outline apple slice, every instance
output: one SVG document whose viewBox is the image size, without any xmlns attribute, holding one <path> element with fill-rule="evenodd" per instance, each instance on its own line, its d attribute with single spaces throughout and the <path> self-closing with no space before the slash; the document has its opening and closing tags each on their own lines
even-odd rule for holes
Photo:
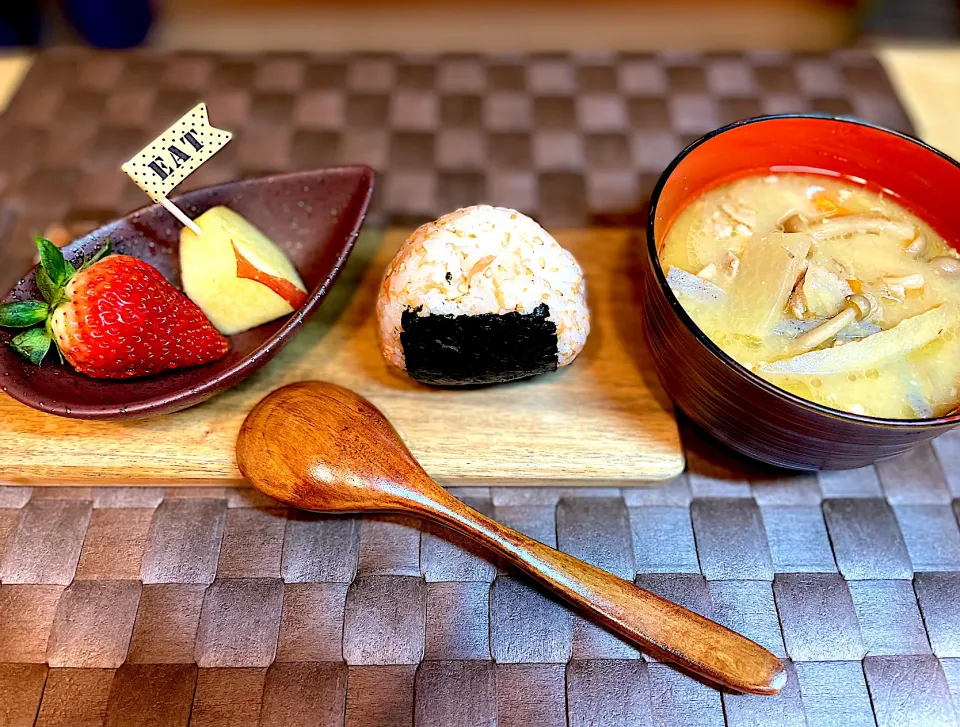
<svg viewBox="0 0 960 727">
<path fill-rule="evenodd" d="M 187 227 L 181 231 L 180 258 L 182 283 L 185 294 L 196 303 L 220 332 L 229 335 L 245 331 L 290 313 L 302 304 L 307 296 L 306 288 L 292 263 L 270 239 L 240 215 L 220 205 L 208 210 L 194 220 L 204 233 L 198 236 Z"/>
</svg>

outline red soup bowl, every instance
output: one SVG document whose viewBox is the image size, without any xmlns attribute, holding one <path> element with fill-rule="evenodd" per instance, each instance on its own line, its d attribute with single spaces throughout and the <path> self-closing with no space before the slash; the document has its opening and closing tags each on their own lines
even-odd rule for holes
<svg viewBox="0 0 960 727">
<path fill-rule="evenodd" d="M 960 249 L 960 163 L 912 137 L 853 120 L 807 115 L 757 117 L 725 126 L 699 139 L 679 154 L 661 176 L 651 199 L 643 268 L 644 331 L 652 357 L 667 393 L 685 414 L 720 441 L 747 456 L 776 466 L 801 470 L 857 468 L 897 455 L 960 425 L 960 410 L 943 417 L 905 420 L 877 418 L 835 410 L 792 395 L 752 373 L 712 343 L 687 314 L 667 284 L 658 256 L 669 227 L 684 207 L 713 186 L 744 176 L 781 171 L 822 171 L 841 175 L 896 194 L 904 205 L 927 222 L 955 248 Z"/>
</svg>

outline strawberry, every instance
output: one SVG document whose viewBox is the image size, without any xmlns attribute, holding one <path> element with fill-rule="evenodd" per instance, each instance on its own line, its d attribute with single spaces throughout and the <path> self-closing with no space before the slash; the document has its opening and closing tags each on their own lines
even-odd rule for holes
<svg viewBox="0 0 960 727">
<path fill-rule="evenodd" d="M 174 287 L 153 267 L 139 259 L 124 255 L 105 256 L 109 250 L 109 244 L 78 270 L 65 260 L 59 249 L 47 240 L 37 238 L 41 261 L 36 271 L 36 283 L 45 301 L 22 301 L 0 305 L 0 326 L 29 329 L 12 338 L 11 344 L 24 358 L 39 365 L 53 343 L 59 352 L 76 370 L 95 378 L 130 378 L 150 375 L 173 369 L 199 365 L 220 359 L 227 353 L 229 344 L 194 303 Z"/>
</svg>

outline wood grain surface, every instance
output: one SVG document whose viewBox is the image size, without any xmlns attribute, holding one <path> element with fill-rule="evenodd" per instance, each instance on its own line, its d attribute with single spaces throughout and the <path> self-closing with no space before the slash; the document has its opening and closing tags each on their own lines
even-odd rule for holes
<svg viewBox="0 0 960 727">
<path fill-rule="evenodd" d="M 282 384 L 311 379 L 326 380 L 351 388 L 371 400 L 390 418 L 424 468 L 442 484 L 628 484 L 672 478 L 685 466 L 673 411 L 650 365 L 640 330 L 638 274 L 640 242 L 632 231 L 606 230 L 558 232 L 558 240 L 575 254 L 585 270 L 594 327 L 585 349 L 574 365 L 528 381 L 474 390 L 437 390 L 424 387 L 388 367 L 380 356 L 375 329 L 374 299 L 382 271 L 408 231 L 364 234 L 338 283 L 314 318 L 278 357 L 246 383 L 194 409 L 141 422 L 78 422 L 39 413 L 6 397 L 0 398 L 0 478 L 8 481 L 61 483 L 91 482 L 223 484 L 240 480 L 233 449 L 242 419 L 258 400 Z"/>
<path fill-rule="evenodd" d="M 887 71 L 900 99 L 908 113 L 920 138 L 955 158 L 960 158 L 960 126 L 956 121 L 960 113 L 960 47 L 907 47 L 893 46 L 879 49 L 877 54 Z"/>
<path fill-rule="evenodd" d="M 786 686 L 787 676 L 783 663 L 764 647 L 695 612 L 505 526 L 471 508 L 437 485 L 422 469 L 383 414 L 356 393 L 329 383 L 303 382 L 280 388 L 261 401 L 243 422 L 236 448 L 239 468 L 253 485 L 269 496 L 298 509 L 333 513 L 402 512 L 438 522 L 484 545 L 594 620 L 662 659 L 674 662 L 718 686 L 741 692 L 773 696 Z"/>
</svg>

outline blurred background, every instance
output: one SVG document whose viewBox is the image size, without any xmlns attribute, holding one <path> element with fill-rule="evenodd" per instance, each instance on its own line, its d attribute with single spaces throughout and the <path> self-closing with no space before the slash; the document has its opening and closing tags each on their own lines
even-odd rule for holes
<svg viewBox="0 0 960 727">
<path fill-rule="evenodd" d="M 809 51 L 836 48 L 867 37 L 954 38 L 960 36 L 960 0 L 625 0 L 526 0 L 522 2 L 469 0 L 465 2 L 357 0 L 7 0 L 0 9 L 0 45 L 44 45 L 86 42 L 103 47 L 130 47 L 144 43 L 158 48 L 230 51 L 305 50 L 469 50 L 476 51 L 617 49 L 621 50 L 774 48 Z"/>
<path fill-rule="evenodd" d="M 379 173 L 369 225 L 409 227 L 461 206 L 483 202 L 514 207 L 553 227 L 638 225 L 656 179 L 676 153 L 700 135 L 735 120 L 770 113 L 821 113 L 852 116 L 918 135 L 949 153 L 960 154 L 955 121 L 960 115 L 960 0 L 228 0 L 0 0 L 0 244 L 16 260 L 0 272 L 0 288 L 35 254 L 29 242 L 36 233 L 63 243 L 147 202 L 118 167 L 173 120 L 200 101 L 207 102 L 212 122 L 236 133 L 234 142 L 181 184 L 178 190 L 262 174 L 346 163 L 366 163 Z"/>
</svg>

